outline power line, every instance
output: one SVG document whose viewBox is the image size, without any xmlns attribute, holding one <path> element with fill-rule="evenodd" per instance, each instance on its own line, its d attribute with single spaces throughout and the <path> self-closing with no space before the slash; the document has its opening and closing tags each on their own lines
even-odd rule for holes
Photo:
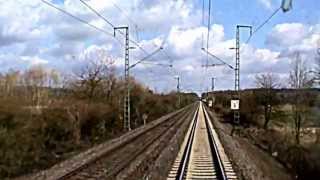
<svg viewBox="0 0 320 180">
<path fill-rule="evenodd" d="M 115 8 L 116 8 L 121 12 L 122 12 L 123 15 L 134 25 L 138 27 L 137 23 L 131 18 L 130 18 L 124 10 L 119 7 L 121 6 L 118 6 L 115 2 L 111 2 Z"/>
<path fill-rule="evenodd" d="M 208 13 L 208 17 L 207 32 L 207 49 L 209 49 L 209 45 L 210 33 L 211 17 L 211 0 L 209 0 L 209 5 L 208 10 L 209 8 Z M 208 65 L 208 55 L 207 58 L 206 65 Z"/>
<path fill-rule="evenodd" d="M 115 26 L 103 16 L 88 4 L 86 3 L 82 0 L 79 1 L 81 2 L 85 5 L 92 11 L 101 18 L 114 28 Z M 146 50 L 139 45 L 139 43 L 131 39 L 128 40 L 135 45 L 142 51 L 146 54 L 149 54 Z M 125 33 L 118 29 L 116 29 L 117 32 L 123 36 L 125 36 Z"/>
<path fill-rule="evenodd" d="M 204 26 L 204 12 L 205 4 L 204 0 L 202 0 L 202 24 L 200 25 Z M 202 49 L 204 45 L 204 34 L 202 31 Z"/>
<path fill-rule="evenodd" d="M 82 3 L 88 8 L 92 11 L 99 17 L 101 18 L 108 23 L 111 27 L 115 28 L 115 26 L 107 19 L 92 7 L 89 4 L 82 0 L 79 1 Z M 131 39 L 129 39 L 130 42 L 134 44 L 141 50 L 146 54 L 149 54 L 145 49 L 140 46 L 137 42 Z M 119 6 L 114 3 L 112 4 L 123 13 L 125 12 L 119 7 Z M 166 52 L 164 52 L 166 56 L 171 62 L 171 64 L 173 60 L 172 59 Z M 124 35 L 124 33 L 122 31 L 118 30 L 117 31 L 122 35 Z M 127 18 L 132 22 L 134 21 L 126 15 Z M 162 49 L 161 47 L 163 46 L 159 47 Z M 135 22 L 134 24 L 136 25 Z"/>
<path fill-rule="evenodd" d="M 56 6 L 51 3 L 48 2 L 44 0 L 40 0 L 44 3 L 51 7 L 56 9 L 57 10 L 58 10 L 63 13 L 73 18 L 78 21 L 87 25 L 101 32 L 113 37 L 113 33 L 108 32 L 94 25 L 89 23 L 89 22 L 78 17 L 70 13 L 63 9 Z"/>
<path fill-rule="evenodd" d="M 173 60 L 166 51 L 163 51 L 163 53 L 166 57 L 166 59 L 167 57 L 169 61 L 172 66 Z"/>
<path fill-rule="evenodd" d="M 145 62 L 141 62 L 141 64 L 145 64 L 154 65 L 165 67 L 172 67 L 172 65 L 170 64 L 158 63 L 154 63 L 146 61 Z"/>
<path fill-rule="evenodd" d="M 140 35 L 139 37 L 139 31 L 140 29 L 136 22 L 129 16 L 128 15 L 121 7 L 120 9 L 120 5 L 119 7 L 115 2 L 111 2 L 115 8 L 117 8 L 129 21 L 130 23 L 134 25 L 134 28 L 136 32 L 135 31 L 136 35 L 136 40 L 139 41 L 140 37 L 139 39 Z"/>
<path fill-rule="evenodd" d="M 254 30 L 247 40 L 246 43 L 247 44 L 255 33 L 260 30 L 263 26 L 269 22 L 271 18 L 277 14 L 281 8 L 281 7 L 277 9 L 267 18 L 267 19 Z"/>
<path fill-rule="evenodd" d="M 216 59 L 220 61 L 222 64 L 215 64 L 209 65 L 209 64 L 206 66 L 214 66 L 225 65 L 234 70 L 236 69 L 231 65 L 222 59 L 212 53 L 211 53 L 207 50 L 206 49 L 202 49 L 204 52 Z"/>
<path fill-rule="evenodd" d="M 140 60 L 129 66 L 129 69 L 135 67 L 136 65 L 145 61 L 149 58 L 153 56 L 158 53 L 158 52 L 162 50 L 161 46 L 160 48 L 148 55 Z"/>
<path fill-rule="evenodd" d="M 170 56 L 166 51 L 165 49 L 163 52 L 162 50 L 163 53 L 169 61 L 171 65 L 173 64 L 173 60 Z M 164 38 L 163 42 L 161 44 L 161 48 L 162 46 L 164 50 L 164 47 L 168 39 L 169 33 L 167 33 Z"/>
<path fill-rule="evenodd" d="M 207 32 L 207 42 L 206 46 L 208 47 L 206 47 L 208 50 L 209 46 L 209 41 L 210 33 L 211 17 L 211 0 L 209 0 L 208 11 L 208 15 Z M 208 69 L 207 68 L 209 57 L 207 53 L 206 59 L 206 63 L 205 70 L 203 74 L 202 79 L 200 82 L 200 87 L 202 88 L 204 84 L 205 78 L 206 77 L 208 72 L 207 73 Z M 204 19 L 204 14 L 205 4 L 204 0 L 203 0 L 202 15 L 202 22 L 204 26 L 205 17 Z"/>
<path fill-rule="evenodd" d="M 113 27 L 111 28 L 115 28 L 115 26 L 103 16 L 88 4 L 84 1 L 82 0 L 79 1 L 82 3 L 88 8 L 92 11 L 98 16 L 101 18 L 111 26 Z"/>
<path fill-rule="evenodd" d="M 118 34 L 124 35 L 124 33 L 118 29 L 109 21 L 102 15 L 87 3 L 82 0 L 79 1 L 82 3 L 92 11 L 98 16 L 108 23 L 108 24 L 114 28 L 116 29 L 114 30 L 120 33 Z M 155 54 L 153 53 L 149 53 L 144 49 L 135 41 L 131 39 L 127 39 L 134 44 L 147 55 L 146 57 L 148 58 L 152 56 L 153 55 Z M 129 68 L 133 67 L 144 60 L 146 58 L 143 58 L 143 60 L 138 61 L 129 67 Z M 117 7 L 119 10 L 123 12 L 119 6 L 117 6 L 114 2 L 113 5 Z M 169 56 L 169 55 L 166 54 L 169 59 L 172 59 Z M 158 49 L 161 50 L 162 50 L 162 44 L 161 47 Z M 158 51 L 158 50 L 156 51 L 157 53 Z"/>
</svg>

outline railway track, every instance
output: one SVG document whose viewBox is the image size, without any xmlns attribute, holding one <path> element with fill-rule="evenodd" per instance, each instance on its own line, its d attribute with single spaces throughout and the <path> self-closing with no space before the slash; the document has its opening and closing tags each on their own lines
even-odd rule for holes
<svg viewBox="0 0 320 180">
<path fill-rule="evenodd" d="M 127 176 L 132 172 L 132 163 L 137 168 L 147 158 L 151 159 L 157 156 L 161 153 L 161 149 L 165 148 L 164 142 L 171 138 L 176 131 L 183 123 L 187 123 L 191 121 L 190 117 L 194 114 L 197 104 L 193 104 L 177 112 L 154 122 L 149 123 L 145 128 L 141 130 L 137 129 L 132 131 L 122 138 L 117 139 L 116 145 L 109 147 L 106 145 L 95 152 L 86 154 L 97 154 L 90 159 L 83 162 L 83 160 L 79 157 L 70 163 L 66 163 L 61 165 L 57 165 L 57 167 L 42 173 L 40 173 L 32 179 L 64 180 L 65 179 L 77 180 L 86 179 L 131 179 Z M 152 154 L 145 158 L 147 151 L 152 152 Z"/>
<path fill-rule="evenodd" d="M 194 116 L 193 121 L 190 126 L 186 135 L 184 141 L 168 175 L 168 180 L 199 179 L 210 179 L 225 180 L 230 179 L 234 180 L 238 178 L 237 177 L 227 156 L 224 151 L 223 147 L 219 139 L 217 134 L 213 128 L 212 124 L 204 106 L 201 102 L 199 107 Z"/>
</svg>

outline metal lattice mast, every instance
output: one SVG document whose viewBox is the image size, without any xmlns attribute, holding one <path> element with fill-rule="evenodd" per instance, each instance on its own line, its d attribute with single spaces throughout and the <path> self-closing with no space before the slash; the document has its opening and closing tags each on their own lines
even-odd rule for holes
<svg viewBox="0 0 320 180">
<path fill-rule="evenodd" d="M 215 87 L 215 78 L 213 76 L 211 80 L 212 80 L 212 88 L 211 86 L 212 93 L 214 91 Z"/>
<path fill-rule="evenodd" d="M 115 27 L 114 30 L 114 36 L 117 29 L 124 29 L 125 31 L 125 75 L 124 73 L 125 81 L 125 87 L 124 104 L 124 112 L 123 117 L 124 129 L 129 131 L 131 130 L 130 113 L 130 76 L 129 71 L 130 67 L 129 58 L 129 29 L 126 25 L 125 27 Z"/>
<path fill-rule="evenodd" d="M 180 79 L 179 76 L 177 80 L 178 82 L 177 87 L 179 98 L 179 100 L 178 105 L 180 109 L 181 104 L 181 100 L 180 87 Z"/>
<path fill-rule="evenodd" d="M 236 30 L 236 49 L 235 47 L 236 53 L 236 58 L 235 75 L 235 99 L 239 100 L 240 103 L 240 97 L 241 99 L 240 92 L 240 28 L 246 28 L 250 29 L 250 37 L 252 34 L 252 26 L 241 25 L 237 25 Z M 240 122 L 240 108 L 236 110 L 234 110 L 234 123 L 239 124 Z"/>
<path fill-rule="evenodd" d="M 240 70 L 239 72 L 240 68 L 240 33 L 239 26 L 237 26 L 236 33 L 236 58 L 235 75 L 235 91 L 238 92 L 240 88 Z"/>
<path fill-rule="evenodd" d="M 178 76 L 174 78 L 177 79 L 177 86 L 178 100 L 178 107 L 180 107 L 181 103 L 180 89 L 180 77 Z"/>
<path fill-rule="evenodd" d="M 237 26 L 236 31 L 236 58 L 235 75 L 235 94 L 236 92 L 235 98 L 239 100 L 240 101 L 240 68 L 240 31 L 239 26 Z M 239 124 L 240 122 L 240 109 L 234 111 L 234 123 Z"/>
<path fill-rule="evenodd" d="M 124 128 L 130 131 L 131 130 L 130 113 L 130 83 L 129 64 L 129 31 L 127 26 L 126 28 L 126 33 L 125 31 L 126 36 L 125 49 L 125 78 L 127 93 L 126 91 L 124 110 L 124 120 L 125 120 L 124 124 Z"/>
</svg>

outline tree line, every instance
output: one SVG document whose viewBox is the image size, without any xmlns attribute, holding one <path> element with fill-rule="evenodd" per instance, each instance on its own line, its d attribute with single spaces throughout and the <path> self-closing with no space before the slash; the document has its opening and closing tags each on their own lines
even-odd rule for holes
<svg viewBox="0 0 320 180">
<path fill-rule="evenodd" d="M 12 177 L 46 168 L 82 150 L 109 139 L 124 134 L 122 121 L 124 93 L 124 80 L 116 74 L 114 60 L 103 51 L 98 51 L 92 56 L 85 57 L 86 63 L 80 66 L 67 75 L 54 69 L 38 65 L 22 70 L 10 70 L 0 73 L 0 178 Z M 178 106 L 178 93 L 173 91 L 167 94 L 156 93 L 131 77 L 130 81 L 131 87 L 131 110 L 132 127 L 136 128 L 195 101 L 198 98 L 196 94 L 181 93 L 181 107 Z"/>
<path fill-rule="evenodd" d="M 319 178 L 320 162 L 320 157 L 319 153 L 320 145 L 320 84 L 320 54 L 316 57 L 315 66 L 312 70 L 307 66 L 311 64 L 311 60 L 297 52 L 292 58 L 292 65 L 286 78 L 280 77 L 274 73 L 270 72 L 257 74 L 254 79 L 255 88 L 242 90 L 240 91 L 241 97 L 240 105 L 241 121 L 241 126 L 239 135 L 248 139 L 255 145 L 267 152 L 281 163 L 298 179 L 310 179 Z M 230 101 L 233 97 L 234 91 L 218 91 L 210 94 L 215 100 L 215 105 L 214 109 L 221 115 L 224 121 L 232 123 L 233 119 L 233 113 L 230 109 Z"/>
</svg>

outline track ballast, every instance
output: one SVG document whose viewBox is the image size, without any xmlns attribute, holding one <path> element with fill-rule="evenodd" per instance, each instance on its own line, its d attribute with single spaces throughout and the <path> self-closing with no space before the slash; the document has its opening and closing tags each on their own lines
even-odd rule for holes
<svg viewBox="0 0 320 180">
<path fill-rule="evenodd" d="M 175 180 L 192 179 L 206 179 L 223 180 L 230 179 L 234 180 L 238 178 L 237 177 L 232 167 L 231 163 L 225 153 L 222 145 L 219 139 L 217 134 L 213 128 L 210 118 L 203 104 L 201 102 L 198 109 L 194 115 L 192 124 L 191 123 L 183 143 L 176 159 L 170 171 L 167 179 L 170 180 L 177 179 Z"/>
</svg>

